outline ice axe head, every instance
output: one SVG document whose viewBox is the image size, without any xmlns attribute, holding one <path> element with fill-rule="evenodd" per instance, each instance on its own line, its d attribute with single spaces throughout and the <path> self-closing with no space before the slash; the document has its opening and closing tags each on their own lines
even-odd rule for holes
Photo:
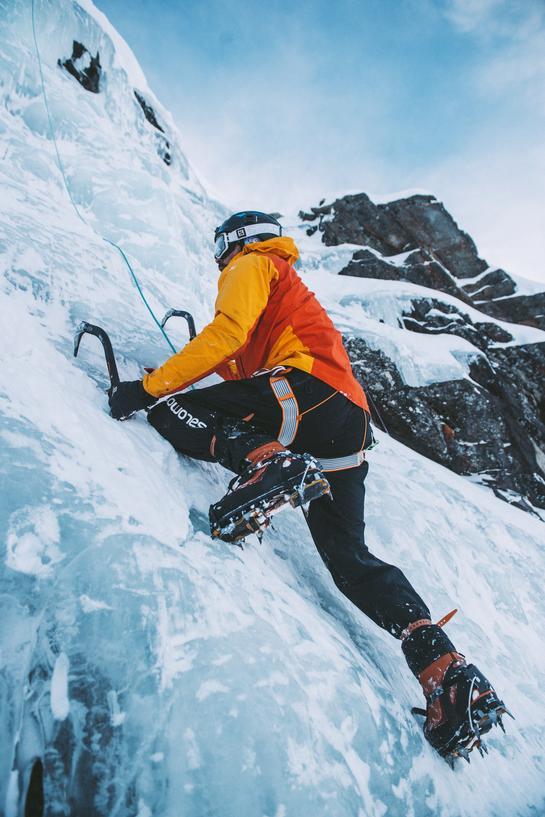
<svg viewBox="0 0 545 817">
<path fill-rule="evenodd" d="M 120 382 L 117 366 L 111 342 L 107 333 L 101 327 L 82 321 L 79 325 L 74 338 L 74 356 L 77 357 L 81 341 L 84 334 L 92 334 L 99 338 L 103 348 L 110 380 L 110 385 L 109 394 L 111 395 Z"/>
<path fill-rule="evenodd" d="M 161 328 L 163 328 L 171 317 L 183 317 L 187 322 L 190 340 L 196 337 L 196 330 L 193 316 L 189 312 L 185 310 L 169 309 L 165 314 L 161 322 Z"/>
</svg>

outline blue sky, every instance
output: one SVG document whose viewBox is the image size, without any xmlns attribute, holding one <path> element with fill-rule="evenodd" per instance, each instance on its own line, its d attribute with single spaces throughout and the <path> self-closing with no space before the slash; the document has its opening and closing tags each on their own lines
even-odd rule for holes
<svg viewBox="0 0 545 817">
<path fill-rule="evenodd" d="M 183 147 L 209 191 L 235 209 L 244 207 L 285 212 L 314 204 L 324 196 L 359 190 L 378 195 L 415 188 L 426 188 L 442 198 L 462 227 L 470 231 L 488 262 L 545 281 L 545 0 L 300 0 L 296 4 L 280 0 L 264 3 L 237 0 L 95 0 L 133 49 L 155 93 L 174 115 L 183 136 Z"/>
</svg>

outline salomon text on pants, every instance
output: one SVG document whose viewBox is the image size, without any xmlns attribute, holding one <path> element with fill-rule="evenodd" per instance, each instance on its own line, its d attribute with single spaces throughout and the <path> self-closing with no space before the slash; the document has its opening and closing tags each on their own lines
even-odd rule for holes
<svg viewBox="0 0 545 817">
<path fill-rule="evenodd" d="M 380 626 L 399 638 L 409 622 L 430 617 L 429 610 L 399 568 L 384 562 L 370 553 L 364 542 L 364 482 L 369 464 L 364 460 L 359 466 L 325 473 L 331 487 L 333 502 L 327 495 L 310 503 L 307 521 L 313 539 L 338 588 L 363 612 Z M 269 372 L 247 379 L 224 382 L 205 388 L 174 395 L 152 408 L 147 415 L 151 425 L 181 453 L 200 460 L 216 461 L 238 474 L 244 467 L 247 454 L 263 444 L 278 439 L 286 419 L 272 384 L 279 377 Z M 277 373 L 285 379 L 298 405 L 298 419 L 293 440 L 287 447 L 295 453 L 310 453 L 319 460 L 344 457 L 362 450 L 365 446 L 369 429 L 367 413 L 325 383 L 302 371 L 291 369 Z"/>
</svg>

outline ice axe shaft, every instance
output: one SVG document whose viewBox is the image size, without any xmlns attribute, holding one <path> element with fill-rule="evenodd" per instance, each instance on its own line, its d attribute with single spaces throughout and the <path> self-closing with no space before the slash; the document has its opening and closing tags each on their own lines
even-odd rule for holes
<svg viewBox="0 0 545 817">
<path fill-rule="evenodd" d="M 188 311 L 175 309 L 171 308 L 166 312 L 161 322 L 161 327 L 163 328 L 171 317 L 183 317 L 187 321 L 190 341 L 196 337 L 196 330 L 193 316 Z"/>
<path fill-rule="evenodd" d="M 91 334 L 98 337 L 103 347 L 107 366 L 110 380 L 110 388 L 109 393 L 111 394 L 120 383 L 120 379 L 111 342 L 109 337 L 105 330 L 98 326 L 82 321 L 79 325 L 74 338 L 74 357 L 77 357 L 81 341 L 84 334 Z"/>
<path fill-rule="evenodd" d="M 101 342 L 104 352 L 110 380 L 110 396 L 120 383 L 120 379 L 113 349 L 110 339 L 106 331 L 100 327 L 83 320 L 79 325 L 74 338 L 74 357 L 78 356 L 81 340 L 84 334 L 91 334 L 97 337 Z M 161 322 L 162 329 L 171 317 L 183 317 L 187 322 L 190 340 L 196 337 L 196 330 L 193 316 L 187 310 L 169 309 L 165 314 Z"/>
</svg>

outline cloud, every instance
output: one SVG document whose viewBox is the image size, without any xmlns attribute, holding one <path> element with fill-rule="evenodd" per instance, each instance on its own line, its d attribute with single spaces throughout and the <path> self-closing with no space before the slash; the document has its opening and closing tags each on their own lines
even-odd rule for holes
<svg viewBox="0 0 545 817">
<path fill-rule="evenodd" d="M 445 6 L 445 13 L 448 19 L 458 28 L 463 31 L 472 31 L 481 27 L 484 23 L 488 23 L 499 10 L 506 5 L 505 0 L 448 0 Z"/>
<path fill-rule="evenodd" d="M 545 0 L 383 0 L 379 3 L 353 0 L 300 0 L 286 18 L 284 2 L 268 6 L 266 27 L 254 27 L 252 0 L 211 0 L 206 5 L 193 0 L 166 0 L 158 16 L 154 0 L 138 0 L 138 15 L 130 14 L 118 0 L 99 0 L 102 5 L 119 8 L 121 20 L 138 44 L 148 78 L 178 120 L 186 153 L 210 193 L 234 210 L 248 208 L 288 212 L 317 203 L 321 197 L 357 190 L 376 193 L 425 186 L 442 198 L 462 227 L 471 232 L 486 260 L 516 273 L 544 280 L 545 138 Z"/>
<path fill-rule="evenodd" d="M 516 93 L 532 105 L 540 105 L 541 113 L 545 114 L 545 77 L 545 2 L 541 0 L 527 0 L 522 3 L 514 3 L 510 0 L 448 0 L 445 10 L 446 17 L 459 31 L 471 34 L 479 40 L 483 51 L 482 61 L 477 65 L 477 78 L 482 92 L 487 94 Z"/>
<path fill-rule="evenodd" d="M 508 146 L 495 148 L 490 144 L 487 151 L 480 146 L 473 152 L 450 158 L 426 174 L 421 181 L 443 201 L 462 229 L 466 230 L 476 241 L 480 255 L 492 266 L 502 267 L 513 274 L 545 283 L 545 192 L 543 182 L 545 175 L 545 152 L 538 145 L 527 151 L 513 152 Z"/>
<path fill-rule="evenodd" d="M 425 184 L 434 188 L 477 241 L 481 254 L 493 265 L 503 266 L 515 274 L 545 282 L 545 103 L 545 3 L 541 0 L 527 0 L 523 3 L 514 3 L 509 0 L 449 0 L 444 7 L 445 16 L 458 31 L 477 41 L 480 55 L 470 76 L 474 92 L 479 95 L 489 113 L 476 121 L 472 138 L 460 156 L 451 156 L 427 174 Z"/>
</svg>

